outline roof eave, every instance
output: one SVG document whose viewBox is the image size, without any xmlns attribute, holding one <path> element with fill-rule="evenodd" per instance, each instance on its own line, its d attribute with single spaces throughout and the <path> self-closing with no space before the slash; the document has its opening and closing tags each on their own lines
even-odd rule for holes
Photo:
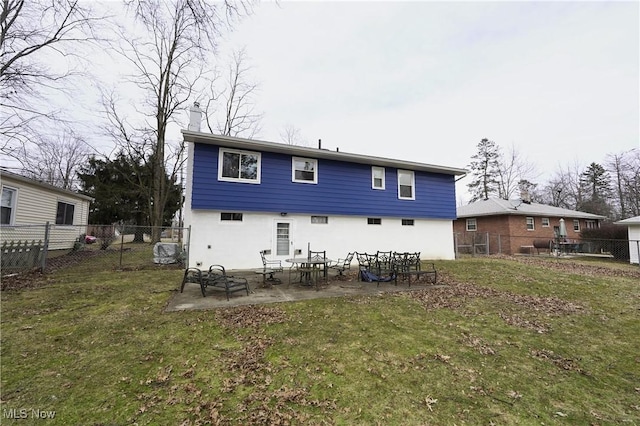
<svg viewBox="0 0 640 426">
<path fill-rule="evenodd" d="M 262 151 L 332 160 L 399 168 L 458 176 L 469 173 L 464 169 L 421 163 L 371 156 L 362 155 L 345 152 L 283 144 L 252 139 L 247 139 L 182 130 L 184 140 L 188 142 L 216 145 L 234 148 Z"/>
</svg>

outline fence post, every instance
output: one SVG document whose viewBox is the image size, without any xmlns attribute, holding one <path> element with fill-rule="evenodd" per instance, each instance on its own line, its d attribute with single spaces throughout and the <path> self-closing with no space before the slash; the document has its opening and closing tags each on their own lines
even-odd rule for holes
<svg viewBox="0 0 640 426">
<path fill-rule="evenodd" d="M 488 231 L 486 234 L 486 255 L 490 255 L 490 236 Z"/>
<path fill-rule="evenodd" d="M 50 222 L 46 221 L 45 228 L 44 243 L 41 261 L 41 272 L 44 273 L 46 267 L 47 257 L 48 252 L 49 240 Z"/>
<path fill-rule="evenodd" d="M 124 235 L 124 231 L 122 231 L 121 234 L 120 254 L 119 259 L 119 268 L 122 269 L 122 265 L 123 249 Z"/>
<path fill-rule="evenodd" d="M 498 254 L 502 254 L 501 241 L 501 234 L 499 234 L 497 235 L 498 249 Z"/>
<path fill-rule="evenodd" d="M 636 240 L 636 246 L 637 250 L 636 252 L 638 256 L 637 258 L 638 260 L 638 265 L 640 268 L 640 240 Z"/>
</svg>

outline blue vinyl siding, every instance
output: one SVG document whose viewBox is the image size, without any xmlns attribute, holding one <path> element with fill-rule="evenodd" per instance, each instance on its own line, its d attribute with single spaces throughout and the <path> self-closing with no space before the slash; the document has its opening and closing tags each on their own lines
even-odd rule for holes
<svg viewBox="0 0 640 426">
<path fill-rule="evenodd" d="M 326 215 L 350 215 L 384 217 L 427 218 L 456 219 L 454 175 L 415 172 L 415 200 L 398 200 L 397 169 L 385 167 L 386 190 L 375 190 L 371 188 L 371 166 L 357 163 L 318 159 L 318 184 L 296 183 L 291 181 L 292 155 L 266 152 L 261 152 L 261 184 L 253 184 L 218 181 L 218 146 L 195 143 L 194 152 L 192 194 L 192 208 L 237 211 L 304 213 Z"/>
</svg>

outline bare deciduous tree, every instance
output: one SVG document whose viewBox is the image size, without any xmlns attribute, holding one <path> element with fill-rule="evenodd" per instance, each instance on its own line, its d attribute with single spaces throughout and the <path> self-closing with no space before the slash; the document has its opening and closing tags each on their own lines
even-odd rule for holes
<svg viewBox="0 0 640 426">
<path fill-rule="evenodd" d="M 65 131 L 57 139 L 43 139 L 28 152 L 24 152 L 19 157 L 26 176 L 69 190 L 77 189 L 75 183 L 76 172 L 86 161 L 92 150 L 84 140 L 71 132 Z"/>
<path fill-rule="evenodd" d="M 42 130 L 55 124 L 59 126 L 62 119 L 57 108 L 51 103 L 51 94 L 64 93 L 71 78 L 80 75 L 75 68 L 81 58 L 74 52 L 79 44 L 93 40 L 93 28 L 102 17 L 94 16 L 89 8 L 76 0 L 51 1 L 39 0 L 3 0 L 0 12 L 0 132 L 3 141 L 0 147 L 2 154 L 14 157 L 28 153 L 35 143 L 39 143 Z M 54 66 L 56 59 L 61 66 Z"/>
<path fill-rule="evenodd" d="M 152 242 L 159 241 L 161 225 L 169 191 L 165 177 L 174 178 L 181 165 L 176 158 L 182 147 L 175 147 L 176 152 L 167 152 L 167 128 L 176 118 L 176 113 L 185 109 L 202 75 L 211 53 L 215 50 L 218 38 L 222 30 L 235 16 L 248 11 L 246 3 L 218 3 L 201 0 L 176 0 L 169 2 L 157 0 L 127 2 L 136 20 L 143 26 L 144 32 L 129 31 L 121 27 L 120 43 L 115 50 L 136 70 L 127 79 L 145 93 L 145 101 L 138 112 L 146 116 L 144 124 L 132 125 L 123 120 L 124 114 L 118 114 L 115 97 L 110 97 L 106 104 L 112 103 L 114 108 L 107 108 L 113 129 L 112 134 L 128 149 L 144 151 L 144 157 L 153 160 L 153 172 L 150 222 L 153 227 Z M 168 174 L 165 163 L 174 159 L 172 170 Z"/>
<path fill-rule="evenodd" d="M 255 98 L 259 85 L 250 81 L 249 75 L 251 68 L 247 63 L 248 59 L 245 48 L 233 53 L 228 66 L 227 76 L 222 89 L 216 89 L 216 83 L 220 82 L 217 74 L 211 82 L 205 109 L 206 124 L 211 133 L 217 133 L 228 136 L 251 138 L 255 137 L 259 132 L 263 114 L 256 111 Z M 220 114 L 217 105 L 222 100 L 224 104 L 224 113 Z"/>
<path fill-rule="evenodd" d="M 300 129 L 289 123 L 283 127 L 280 133 L 281 140 L 287 144 L 291 145 L 308 146 L 308 144 L 303 137 Z"/>
<path fill-rule="evenodd" d="M 533 188 L 530 185 L 535 173 L 535 166 L 524 158 L 517 150 L 513 144 L 507 151 L 499 150 L 498 162 L 499 166 L 497 171 L 499 186 L 499 197 L 503 199 L 508 200 L 514 197 L 520 197 L 519 193 L 521 189 L 525 189 L 520 183 L 526 181 L 528 185 L 526 189 L 528 191 Z"/>
</svg>

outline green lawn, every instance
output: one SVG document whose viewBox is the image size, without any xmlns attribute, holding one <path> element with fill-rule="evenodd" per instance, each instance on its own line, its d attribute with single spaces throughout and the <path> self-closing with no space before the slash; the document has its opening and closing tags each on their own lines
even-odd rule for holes
<svg viewBox="0 0 640 426">
<path fill-rule="evenodd" d="M 182 271 L 145 266 L 142 270 L 88 272 L 89 267 L 64 268 L 46 277 L 46 285 L 20 291 L 1 292 L 1 424 L 123 425 L 274 424 L 406 425 L 573 424 L 640 424 L 640 268 L 616 263 L 474 258 L 436 263 L 445 287 L 393 295 L 332 299 L 208 311 L 164 313 L 164 306 L 178 287 Z M 50 421 L 35 417 L 55 415 Z"/>
</svg>

